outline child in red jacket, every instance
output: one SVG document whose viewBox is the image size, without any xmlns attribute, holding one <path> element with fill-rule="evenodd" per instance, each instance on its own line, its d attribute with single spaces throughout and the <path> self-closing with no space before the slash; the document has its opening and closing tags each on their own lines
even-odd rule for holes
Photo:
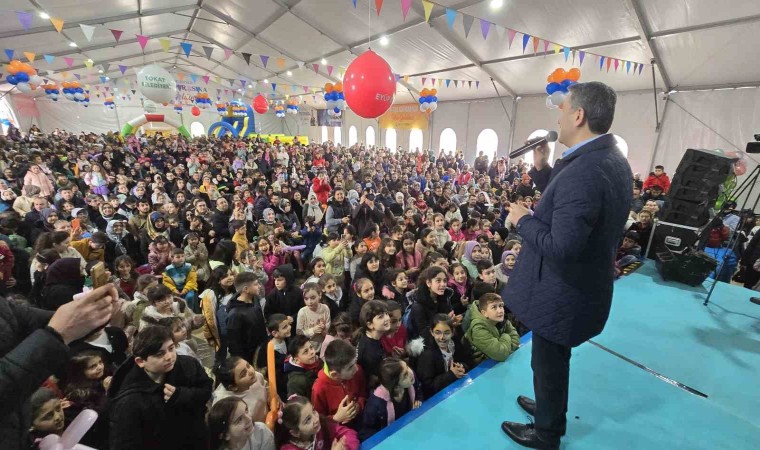
<svg viewBox="0 0 760 450">
<path fill-rule="evenodd" d="M 671 182 L 668 176 L 664 171 L 664 167 L 661 165 L 656 165 L 654 172 L 650 173 L 643 185 L 643 190 L 645 191 L 652 187 L 656 185 L 662 187 L 663 193 L 667 194 L 670 188 Z"/>
<path fill-rule="evenodd" d="M 318 200 L 323 207 L 328 203 L 329 195 L 332 189 L 327 178 L 326 172 L 320 171 L 317 177 L 313 179 L 313 183 L 312 190 L 316 195 Z"/>
<path fill-rule="evenodd" d="M 311 403 L 317 412 L 339 424 L 344 424 L 352 428 L 356 429 L 367 398 L 367 389 L 364 374 L 361 367 L 357 365 L 357 352 L 355 347 L 349 343 L 341 340 L 334 340 L 328 344 L 324 354 L 325 366 L 319 373 L 317 379 L 312 388 L 312 394 Z"/>
</svg>

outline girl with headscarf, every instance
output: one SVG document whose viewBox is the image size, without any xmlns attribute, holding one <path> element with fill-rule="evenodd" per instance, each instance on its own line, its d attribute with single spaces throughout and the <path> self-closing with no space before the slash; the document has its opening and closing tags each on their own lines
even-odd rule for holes
<svg viewBox="0 0 760 450">
<path fill-rule="evenodd" d="M 141 232 L 140 239 L 140 247 L 144 257 L 147 259 L 149 252 L 149 246 L 158 236 L 162 236 L 168 239 L 169 235 L 165 219 L 161 213 L 157 212 L 152 212 L 148 217 L 145 229 Z"/>
<path fill-rule="evenodd" d="M 124 221 L 112 219 L 108 221 L 106 228 L 106 233 L 108 240 L 105 249 L 105 263 L 111 265 L 116 258 L 123 255 L 135 257 L 137 253 L 137 243 L 133 236 L 127 230 Z"/>
<path fill-rule="evenodd" d="M 478 260 L 482 259 L 480 253 L 480 244 L 476 241 L 467 241 L 464 246 L 464 252 L 461 259 L 462 265 L 466 268 L 472 280 L 477 279 L 478 275 L 476 264 Z"/>
<path fill-rule="evenodd" d="M 259 221 L 258 234 L 259 237 L 265 239 L 274 233 L 274 229 L 276 228 L 276 217 L 275 212 L 273 208 L 265 208 L 262 214 L 263 218 Z"/>
<path fill-rule="evenodd" d="M 514 269 L 517 257 L 517 255 L 513 250 L 504 251 L 501 257 L 501 263 L 495 267 L 495 275 L 498 281 L 499 281 L 506 285 L 511 274 Z"/>
<path fill-rule="evenodd" d="M 12 208 L 14 204 L 16 197 L 15 193 L 10 189 L 0 190 L 0 212 L 4 212 Z"/>
</svg>

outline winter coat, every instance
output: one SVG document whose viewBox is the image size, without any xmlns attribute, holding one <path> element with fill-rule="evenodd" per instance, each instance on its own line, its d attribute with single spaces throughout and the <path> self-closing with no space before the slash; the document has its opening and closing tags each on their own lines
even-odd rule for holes
<svg viewBox="0 0 760 450">
<path fill-rule="evenodd" d="M 331 420 L 326 420 L 326 425 L 321 427 L 317 433 L 314 440 L 314 446 L 309 448 L 309 450 L 331 450 L 333 442 L 337 439 L 343 439 L 345 450 L 359 450 L 360 444 L 356 431 L 346 426 L 336 423 Z M 306 450 L 289 442 L 281 445 L 280 450 Z"/>
<path fill-rule="evenodd" d="M 86 238 L 79 240 L 75 241 L 71 241 L 71 246 L 75 249 L 81 254 L 85 261 L 89 262 L 94 261 L 98 261 L 105 262 L 105 249 L 102 247 L 98 249 L 92 249 L 89 244 L 90 244 L 90 238 Z"/>
<path fill-rule="evenodd" d="M 213 346 L 215 351 L 219 350 L 221 343 L 221 332 L 226 329 L 227 323 L 219 324 L 219 308 L 223 306 L 220 303 L 221 299 L 219 299 L 214 291 L 210 289 L 206 289 L 200 294 L 201 304 L 201 311 L 205 319 L 203 329 L 204 337 L 209 344 Z"/>
<path fill-rule="evenodd" d="M 113 374 L 120 365 L 126 360 L 127 356 L 128 340 L 123 330 L 116 327 L 106 327 L 104 330 L 112 347 L 112 351 L 108 352 L 105 348 L 94 345 L 82 339 L 72 342 L 68 345 L 73 355 L 84 351 L 94 351 L 100 354 L 106 368 L 107 374 Z"/>
<path fill-rule="evenodd" d="M 295 318 L 298 316 L 298 312 L 305 306 L 302 294 L 295 282 L 295 275 L 293 267 L 289 264 L 285 264 L 277 267 L 278 270 L 285 275 L 286 281 L 286 286 L 284 290 L 273 289 L 266 297 L 266 301 L 264 311 L 265 316 L 269 317 L 273 314 L 278 313 Z"/>
<path fill-rule="evenodd" d="M 351 217 L 352 209 L 347 199 L 340 203 L 334 200 L 329 203 L 326 211 L 325 220 L 326 230 L 328 233 L 333 232 L 338 232 L 342 225 L 343 224 L 342 219 L 346 217 Z"/>
<path fill-rule="evenodd" d="M 67 365 L 70 353 L 68 347 L 51 332 L 44 328 L 54 313 L 22 304 L 12 303 L 0 297 L 0 374 L 0 399 L 0 441 L 4 450 L 18 450 L 27 448 L 27 435 L 32 422 L 29 400 L 31 396 L 49 376 L 63 371 Z"/>
<path fill-rule="evenodd" d="M 376 204 L 374 208 L 370 208 L 368 204 L 361 204 L 352 211 L 352 225 L 357 229 L 357 236 L 362 237 L 372 227 L 383 222 L 384 218 L 383 212 L 381 210 Z"/>
<path fill-rule="evenodd" d="M 352 258 L 352 252 L 350 248 L 339 245 L 333 248 L 328 246 L 323 249 L 322 257 L 325 261 L 325 271 L 337 277 L 342 277 L 344 270 L 344 258 Z"/>
<path fill-rule="evenodd" d="M 427 290 L 419 287 L 407 293 L 407 300 L 411 308 L 409 317 L 411 325 L 407 331 L 409 340 L 428 334 L 432 321 L 433 316 L 438 313 L 447 314 L 452 311 L 452 302 L 454 298 L 454 291 L 450 288 L 446 288 L 443 295 L 435 301 L 430 296 Z"/>
<path fill-rule="evenodd" d="M 81 275 L 80 260 L 75 258 L 64 258 L 56 261 L 49 266 L 46 272 L 45 287 L 42 294 L 41 307 L 51 311 L 55 311 L 59 307 L 71 301 L 74 295 L 81 293 L 84 285 L 85 278 Z"/>
<path fill-rule="evenodd" d="M 494 324 L 481 313 L 478 306 L 478 301 L 474 301 L 468 310 L 469 320 L 465 333 L 465 338 L 473 348 L 473 357 L 476 364 L 481 362 L 487 358 L 502 362 L 520 346 L 520 339 L 517 332 L 508 320 L 501 324 Z"/>
<path fill-rule="evenodd" d="M 522 250 L 505 290 L 506 305 L 521 323 L 542 337 L 555 343 L 570 347 L 576 346 L 597 335 L 603 330 L 610 311 L 613 287 L 613 266 L 620 235 L 630 211 L 632 178 L 630 166 L 625 158 L 617 149 L 614 136 L 607 134 L 587 143 L 556 163 L 549 184 L 533 214 L 522 217 L 517 225 L 517 231 L 523 237 Z"/>
<path fill-rule="evenodd" d="M 367 398 L 367 390 L 364 373 L 361 367 L 357 365 L 357 371 L 353 377 L 349 380 L 339 380 L 330 378 L 324 370 L 320 370 L 318 374 L 317 379 L 312 388 L 311 402 L 314 408 L 318 413 L 331 419 L 333 415 L 337 412 L 339 405 L 346 396 L 356 399 L 359 413 L 358 418 L 363 409 Z"/>
<path fill-rule="evenodd" d="M 211 272 L 209 265 L 209 257 L 207 248 L 204 243 L 199 243 L 195 249 L 189 245 L 184 247 L 186 262 L 194 265 L 196 269 L 197 279 L 204 282 L 209 279 Z"/>
<path fill-rule="evenodd" d="M 658 176 L 651 172 L 644 182 L 642 187 L 644 191 L 648 190 L 653 186 L 660 186 L 662 189 L 664 194 L 667 194 L 671 185 L 671 182 L 668 175 L 664 173 Z"/>
<path fill-rule="evenodd" d="M 359 436 L 362 441 L 367 439 L 399 418 L 405 413 L 412 410 L 415 401 L 420 397 L 417 393 L 418 384 L 416 383 L 407 389 L 401 403 L 403 404 L 401 411 L 397 410 L 395 402 L 392 400 L 391 395 L 387 388 L 381 385 L 376 388 L 369 397 L 365 408 L 362 415 L 362 419 Z"/>
<path fill-rule="evenodd" d="M 228 317 L 227 318 L 227 334 L 228 348 L 230 356 L 238 356 L 253 364 L 255 351 L 268 339 L 265 319 L 258 300 L 251 303 L 241 302 L 237 296 L 230 300 L 227 306 Z"/>
<path fill-rule="evenodd" d="M 167 265 L 162 275 L 162 281 L 164 285 L 171 290 L 174 295 L 179 295 L 181 291 L 198 291 L 197 273 L 194 267 L 189 263 L 185 263 L 181 266 L 177 267 L 173 264 Z"/>
<path fill-rule="evenodd" d="M 290 356 L 285 360 L 284 367 L 284 373 L 287 378 L 287 397 L 296 394 L 304 397 L 310 399 L 312 395 L 312 387 L 317 379 L 317 374 L 323 367 L 322 363 L 318 360 L 314 368 L 306 368 L 299 366 L 292 362 Z"/>
<path fill-rule="evenodd" d="M 421 383 L 423 395 L 427 398 L 431 397 L 458 379 L 445 364 L 444 358 L 441 350 L 430 334 L 425 340 L 425 347 L 423 351 L 417 359 L 415 371 Z M 459 336 L 455 334 L 452 337 L 452 345 L 449 349 L 452 353 L 452 361 L 463 365 L 465 370 L 469 370 L 473 367 L 472 352 L 470 345 L 463 343 Z"/>
<path fill-rule="evenodd" d="M 330 184 L 326 181 L 321 180 L 318 176 L 313 179 L 312 191 L 316 194 L 317 198 L 321 204 L 327 204 L 329 197 L 329 195 L 332 190 Z"/>
<path fill-rule="evenodd" d="M 211 397 L 212 389 L 212 382 L 198 361 L 190 356 L 177 355 L 173 369 L 165 375 L 164 383 L 159 384 L 150 379 L 144 370 L 131 359 L 121 366 L 114 376 L 108 393 L 110 417 L 110 450 L 149 450 L 153 449 L 206 450 L 207 429 L 205 421 L 206 404 Z M 177 389 L 168 401 L 164 400 L 164 384 L 172 385 Z"/>
</svg>

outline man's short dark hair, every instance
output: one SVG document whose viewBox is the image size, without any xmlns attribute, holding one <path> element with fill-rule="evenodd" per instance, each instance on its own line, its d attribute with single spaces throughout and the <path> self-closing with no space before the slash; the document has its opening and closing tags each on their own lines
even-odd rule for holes
<svg viewBox="0 0 760 450">
<path fill-rule="evenodd" d="M 173 336 L 171 331 L 168 327 L 160 326 L 151 326 L 140 330 L 140 331 L 136 336 L 133 343 L 133 354 L 135 357 L 139 357 L 145 360 L 150 356 L 154 356 L 159 352 L 166 341 L 171 340 L 173 341 Z"/>
<path fill-rule="evenodd" d="M 569 91 L 572 95 L 570 97 L 570 104 L 575 109 L 582 109 L 590 131 L 596 134 L 603 134 L 608 132 L 613 122 L 617 95 L 613 89 L 605 84 L 600 82 L 587 82 L 583 83 L 578 83 L 570 86 Z"/>
<path fill-rule="evenodd" d="M 309 338 L 304 335 L 296 335 L 290 339 L 290 341 L 288 344 L 288 354 L 293 358 L 297 357 L 299 352 L 310 340 Z"/>
<path fill-rule="evenodd" d="M 488 260 L 480 260 L 476 262 L 476 267 L 479 274 L 481 274 L 486 270 L 490 269 L 494 266 L 492 261 Z"/>
<path fill-rule="evenodd" d="M 147 291 L 146 295 L 151 304 L 161 300 L 167 297 L 171 297 L 172 293 L 169 288 L 162 284 L 158 284 L 157 286 L 152 287 Z"/>
<path fill-rule="evenodd" d="M 235 276 L 234 285 L 236 292 L 240 292 L 251 283 L 258 280 L 255 274 L 251 272 L 243 272 Z"/>
<path fill-rule="evenodd" d="M 356 358 L 356 348 L 349 343 L 339 339 L 335 339 L 329 343 L 325 351 L 324 359 L 329 371 L 335 371 L 340 372 L 351 364 Z"/>
<path fill-rule="evenodd" d="M 664 166 L 661 165 L 657 165 L 656 164 L 655 169 L 659 169 L 664 171 Z"/>
</svg>

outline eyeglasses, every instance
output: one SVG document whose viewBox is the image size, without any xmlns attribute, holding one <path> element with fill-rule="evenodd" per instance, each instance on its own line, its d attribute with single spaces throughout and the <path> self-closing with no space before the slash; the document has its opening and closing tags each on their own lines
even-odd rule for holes
<svg viewBox="0 0 760 450">
<path fill-rule="evenodd" d="M 448 338 L 452 336 L 452 332 L 450 331 L 445 332 L 437 331 L 433 331 L 432 335 L 433 334 L 436 337 L 444 337 Z"/>
</svg>

